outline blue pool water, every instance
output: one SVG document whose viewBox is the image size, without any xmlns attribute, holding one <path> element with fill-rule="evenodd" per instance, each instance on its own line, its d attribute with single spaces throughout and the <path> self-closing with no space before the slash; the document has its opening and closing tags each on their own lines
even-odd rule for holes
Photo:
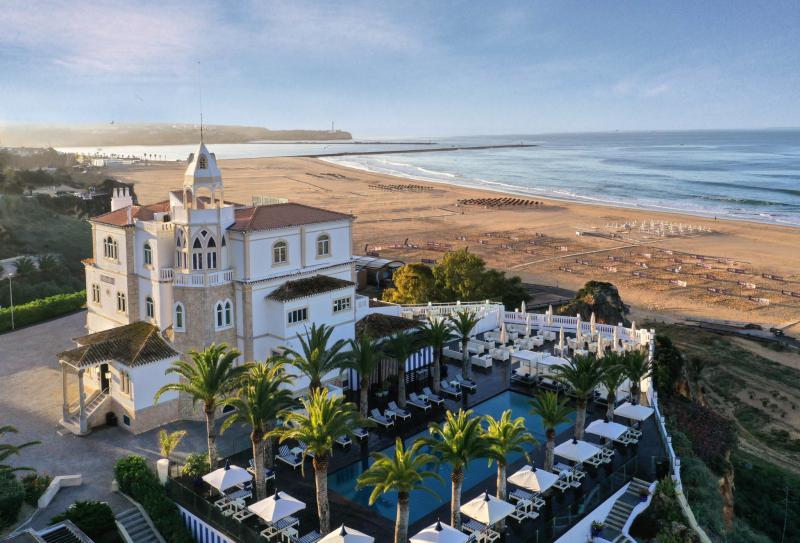
<svg viewBox="0 0 800 543">
<path fill-rule="evenodd" d="M 511 409 L 514 417 L 522 416 L 526 421 L 527 428 L 541 444 L 545 442 L 545 436 L 543 426 L 539 417 L 531 414 L 529 405 L 530 397 L 512 391 L 508 391 L 475 406 L 473 411 L 479 415 L 490 415 L 497 418 L 507 409 Z M 451 466 L 443 464 L 437 470 L 443 480 L 427 479 L 428 488 L 436 493 L 437 497 L 423 491 L 412 492 L 410 503 L 410 523 L 414 522 L 450 500 L 450 478 Z M 368 506 L 372 487 L 356 490 L 356 479 L 372 461 L 371 457 L 367 464 L 360 462 L 341 469 L 329 476 L 328 481 L 329 489 L 357 503 Z M 496 465 L 490 465 L 486 459 L 477 459 L 470 463 L 466 471 L 463 490 L 467 491 L 488 477 L 496 474 Z M 396 493 L 389 493 L 381 496 L 371 508 L 381 515 L 389 519 L 395 519 L 397 498 Z M 408 447 L 417 439 L 428 435 L 427 430 L 404 440 Z M 522 453 L 516 453 L 509 456 L 509 464 L 522 458 Z M 565 423 L 556 430 L 560 433 L 573 423 Z M 393 451 L 394 446 L 381 451 L 387 454 Z"/>
</svg>

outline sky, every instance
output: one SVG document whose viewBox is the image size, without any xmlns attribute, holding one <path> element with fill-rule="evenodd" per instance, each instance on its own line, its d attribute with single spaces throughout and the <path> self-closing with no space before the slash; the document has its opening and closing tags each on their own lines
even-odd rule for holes
<svg viewBox="0 0 800 543">
<path fill-rule="evenodd" d="M 197 122 L 201 106 L 207 123 L 256 125 L 276 129 L 329 127 L 331 122 L 359 137 L 397 137 L 628 130 L 800 127 L 800 1 L 556 1 L 318 1 L 139 1 L 135 2 L 4 0 L 0 24 L 0 123 Z"/>
</svg>

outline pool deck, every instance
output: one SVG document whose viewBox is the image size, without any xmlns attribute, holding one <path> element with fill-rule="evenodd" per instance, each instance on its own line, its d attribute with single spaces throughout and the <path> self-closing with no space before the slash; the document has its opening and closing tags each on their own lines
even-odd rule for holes
<svg viewBox="0 0 800 543">
<path fill-rule="evenodd" d="M 586 466 L 589 474 L 579 489 L 571 489 L 563 494 L 555 489 L 536 520 L 528 520 L 520 525 L 510 520 L 503 538 L 506 542 L 552 541 L 634 476 L 650 481 L 655 478 L 655 459 L 665 457 L 655 423 L 652 417 L 642 424 L 643 435 L 638 446 L 632 447 L 618 447 L 613 463 L 596 469 Z M 510 385 L 510 362 L 496 362 L 489 370 L 474 368 L 474 378 L 479 387 L 475 393 L 466 395 L 459 401 L 447 400 L 444 407 L 437 409 L 425 416 L 412 410 L 412 419 L 393 430 L 371 429 L 367 443 L 361 445 L 355 444 L 346 450 L 337 447 L 331 459 L 329 474 L 357 462 L 368 462 L 369 452 L 382 450 L 393 445 L 396 435 L 405 438 L 425 430 L 430 422 L 442 420 L 445 409 L 456 410 L 461 407 L 471 407 L 508 390 L 512 390 L 535 397 L 539 388 Z M 393 541 L 394 522 L 367 507 L 330 492 L 331 523 L 335 526 L 343 524 L 356 528 L 375 537 L 376 541 Z M 311 462 L 306 460 L 304 475 L 279 462 L 276 467 L 276 480 L 268 485 L 268 493 L 276 489 L 287 492 L 308 505 L 300 514 L 301 534 L 317 527 L 314 478 Z M 439 519 L 449 521 L 449 502 L 411 524 L 409 533 L 413 534 Z M 463 490 L 462 504 L 475 497 L 485 490 L 495 493 L 496 477 L 494 473 L 478 484 Z M 590 403 L 587 412 L 587 423 L 604 416 L 606 407 Z M 251 455 L 250 450 L 245 450 L 231 458 L 232 463 L 245 466 Z M 530 456 L 535 465 L 543 465 L 544 448 L 537 446 Z M 572 427 L 557 435 L 556 444 L 571 439 L 573 431 Z M 524 458 L 507 467 L 509 475 L 527 462 Z M 448 376 L 461 372 L 460 365 L 446 364 Z"/>
</svg>

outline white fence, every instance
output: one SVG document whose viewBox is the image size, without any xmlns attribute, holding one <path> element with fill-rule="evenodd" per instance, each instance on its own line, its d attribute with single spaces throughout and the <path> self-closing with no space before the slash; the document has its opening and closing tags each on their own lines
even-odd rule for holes
<svg viewBox="0 0 800 543">
<path fill-rule="evenodd" d="M 236 543 L 235 541 L 227 537 L 207 523 L 178 504 L 179 512 L 186 526 L 191 533 L 195 541 L 199 543 Z"/>
</svg>

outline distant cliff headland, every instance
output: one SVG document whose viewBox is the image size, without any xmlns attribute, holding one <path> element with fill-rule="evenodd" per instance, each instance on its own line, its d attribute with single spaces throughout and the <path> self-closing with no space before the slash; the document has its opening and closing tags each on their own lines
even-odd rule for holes
<svg viewBox="0 0 800 543">
<path fill-rule="evenodd" d="M 68 147 L 91 146 L 144 145 L 164 145 L 196 143 L 199 139 L 199 124 L 144 124 L 72 125 L 0 125 L 0 146 L 11 147 Z M 349 140 L 353 138 L 349 132 L 338 130 L 272 130 L 262 127 L 227 125 L 208 125 L 203 128 L 204 141 L 209 144 L 224 143 L 242 143 L 258 141 L 306 141 Z"/>
</svg>

